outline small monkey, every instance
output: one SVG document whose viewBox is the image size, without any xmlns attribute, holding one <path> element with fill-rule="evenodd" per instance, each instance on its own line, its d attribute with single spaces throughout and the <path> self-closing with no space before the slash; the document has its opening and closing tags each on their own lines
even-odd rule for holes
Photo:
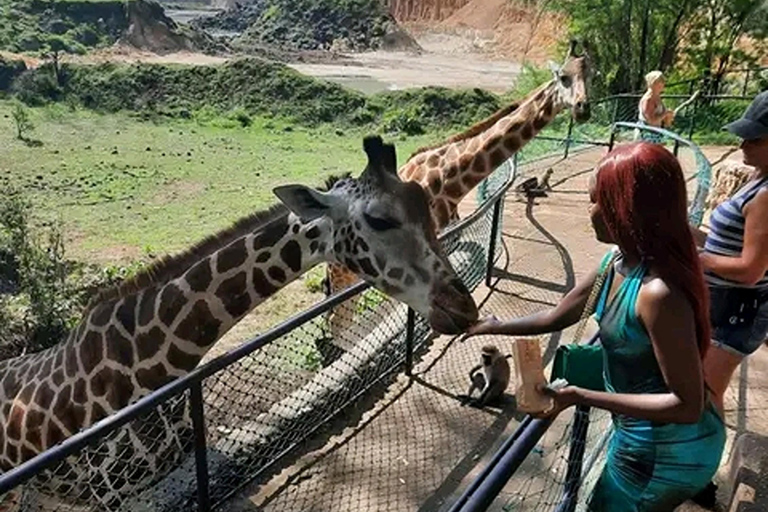
<svg viewBox="0 0 768 512">
<path fill-rule="evenodd" d="M 470 403 L 482 407 L 489 403 L 494 402 L 500 398 L 508 386 L 510 379 L 510 367 L 507 360 L 511 355 L 503 356 L 495 345 L 487 345 L 482 348 L 481 357 L 481 363 L 473 368 L 469 373 L 470 381 L 470 387 L 463 400 L 464 404 Z M 476 388 L 481 390 L 480 396 L 476 399 L 472 399 L 472 393 Z"/>
</svg>

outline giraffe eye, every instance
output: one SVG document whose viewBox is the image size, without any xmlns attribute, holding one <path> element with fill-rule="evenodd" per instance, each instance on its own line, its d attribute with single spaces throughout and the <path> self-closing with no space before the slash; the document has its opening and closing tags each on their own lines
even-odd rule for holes
<svg viewBox="0 0 768 512">
<path fill-rule="evenodd" d="M 364 218 L 367 223 L 373 230 L 380 231 L 384 231 L 400 227 L 401 224 L 397 221 L 393 219 L 389 218 L 382 218 L 374 217 L 364 212 Z"/>
<path fill-rule="evenodd" d="M 570 87 L 572 82 L 572 80 L 570 76 L 563 74 L 559 77 L 561 84 L 565 87 Z"/>
</svg>

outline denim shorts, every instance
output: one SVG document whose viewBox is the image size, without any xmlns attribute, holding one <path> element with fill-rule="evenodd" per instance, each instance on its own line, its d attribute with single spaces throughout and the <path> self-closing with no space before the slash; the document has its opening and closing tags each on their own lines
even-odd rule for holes
<svg viewBox="0 0 768 512">
<path fill-rule="evenodd" d="M 759 300 L 760 304 L 756 317 L 752 323 L 735 325 L 728 324 L 718 325 L 712 325 L 712 344 L 722 349 L 740 356 L 745 357 L 755 352 L 768 337 L 768 288 L 764 288 L 760 294 Z M 714 317 L 718 309 L 726 306 L 724 292 L 727 288 L 716 286 L 710 286 L 710 310 Z"/>
</svg>

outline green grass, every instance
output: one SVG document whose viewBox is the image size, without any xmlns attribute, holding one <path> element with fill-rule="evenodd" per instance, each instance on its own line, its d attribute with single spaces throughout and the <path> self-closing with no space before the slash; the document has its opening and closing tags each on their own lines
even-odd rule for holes
<svg viewBox="0 0 768 512">
<path fill-rule="evenodd" d="M 85 110 L 70 111 L 60 103 L 29 110 L 36 129 L 28 136 L 42 145 L 30 145 L 16 139 L 9 101 L 0 101 L 0 187 L 18 186 L 28 194 L 41 221 L 59 218 L 64 222 L 68 256 L 102 262 L 125 261 L 180 250 L 249 213 L 275 203 L 272 187 L 294 182 L 320 186 L 328 175 L 349 171 L 358 176 L 366 163 L 361 141 L 366 132 L 331 128 L 308 129 L 258 117 L 245 129 L 234 119 L 174 120 L 150 123 L 125 114 L 102 115 Z M 400 163 L 418 146 L 440 139 L 443 134 L 433 132 L 429 135 L 395 140 Z"/>
</svg>

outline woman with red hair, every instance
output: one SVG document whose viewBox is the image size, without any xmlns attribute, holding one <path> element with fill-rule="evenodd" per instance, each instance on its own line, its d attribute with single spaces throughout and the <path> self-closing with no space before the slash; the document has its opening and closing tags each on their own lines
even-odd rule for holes
<svg viewBox="0 0 768 512">
<path fill-rule="evenodd" d="M 590 216 L 597 240 L 618 246 L 613 264 L 608 269 L 595 309 L 604 356 L 604 392 L 569 386 L 557 391 L 546 389 L 556 399 L 553 414 L 578 403 L 611 411 L 615 430 L 610 443 L 606 465 L 590 499 L 589 510 L 615 512 L 670 511 L 705 487 L 719 466 L 725 438 L 724 424 L 708 397 L 702 372 L 702 359 L 710 344 L 708 296 L 693 237 L 688 227 L 686 189 L 683 174 L 677 159 L 661 145 L 639 142 L 618 147 L 601 160 L 590 183 Z M 470 329 L 470 335 L 490 334 L 533 335 L 565 329 L 579 320 L 600 269 L 610 261 L 611 251 L 603 259 L 601 265 L 575 286 L 553 310 L 503 322 L 489 316 Z"/>
</svg>

